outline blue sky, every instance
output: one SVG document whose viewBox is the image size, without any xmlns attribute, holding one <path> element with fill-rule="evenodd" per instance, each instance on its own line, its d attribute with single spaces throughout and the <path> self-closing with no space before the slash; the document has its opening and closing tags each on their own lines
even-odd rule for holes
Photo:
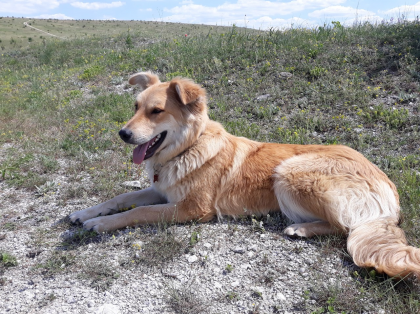
<svg viewBox="0 0 420 314">
<path fill-rule="evenodd" d="M 356 20 L 361 21 L 379 22 L 404 15 L 409 19 L 413 19 L 420 14 L 420 0 L 384 0 L 380 1 L 348 0 L 97 0 L 93 1 L 83 0 L 0 0 L 0 16 L 9 16 L 35 18 L 82 19 L 150 20 L 170 22 L 193 23 L 219 25 L 235 25 L 266 29 L 271 27 L 282 28 L 293 26 L 311 27 L 333 21 L 339 21 L 343 24 L 350 25 Z"/>
</svg>

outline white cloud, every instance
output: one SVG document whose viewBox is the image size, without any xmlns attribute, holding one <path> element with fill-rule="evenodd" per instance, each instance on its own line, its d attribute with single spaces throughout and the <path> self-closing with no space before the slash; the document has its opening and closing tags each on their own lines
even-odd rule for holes
<svg viewBox="0 0 420 314">
<path fill-rule="evenodd" d="M 69 20 L 73 20 L 74 18 L 66 16 L 65 14 L 41 14 L 43 15 L 35 16 L 35 18 L 44 19 L 60 19 Z"/>
<path fill-rule="evenodd" d="M 308 16 L 316 18 L 332 17 L 333 18 L 353 18 L 357 16 L 373 16 L 377 15 L 373 12 L 371 12 L 366 10 L 353 8 L 352 7 L 337 6 L 333 6 L 319 10 L 314 11 L 308 14 Z"/>
<path fill-rule="evenodd" d="M 103 20 L 118 20 L 116 18 L 111 16 L 105 15 L 103 16 Z"/>
<path fill-rule="evenodd" d="M 403 15 L 407 17 L 412 16 L 416 16 L 420 15 L 420 2 L 415 3 L 417 4 L 411 5 L 405 5 L 397 7 L 394 8 L 386 11 L 381 11 L 382 14 L 394 17 L 399 17 Z"/>
<path fill-rule="evenodd" d="M 59 6 L 60 2 L 56 0 L 1 0 L 0 7 L 0 13 L 5 13 L 21 15 L 32 14 L 42 11 L 55 9 Z"/>
<path fill-rule="evenodd" d="M 263 0 L 239 0 L 235 3 L 231 3 L 227 2 L 214 7 L 195 4 L 190 0 L 185 0 L 180 5 L 172 8 L 166 8 L 163 10 L 171 15 L 164 17 L 164 20 L 188 23 L 194 23 L 232 25 L 233 23 L 244 26 L 246 18 L 251 23 L 262 23 L 267 24 L 268 20 L 278 27 L 282 25 L 289 24 L 290 21 L 276 18 L 279 16 L 289 15 L 309 9 L 325 8 L 329 6 L 341 4 L 347 0 L 292 0 L 288 2 L 278 2 Z"/>
<path fill-rule="evenodd" d="M 85 2 L 72 2 L 71 5 L 77 8 L 83 9 L 94 10 L 104 9 L 120 7 L 124 5 L 126 3 L 119 1 L 117 2 L 106 3 L 102 2 L 89 2 L 91 3 Z"/>
</svg>

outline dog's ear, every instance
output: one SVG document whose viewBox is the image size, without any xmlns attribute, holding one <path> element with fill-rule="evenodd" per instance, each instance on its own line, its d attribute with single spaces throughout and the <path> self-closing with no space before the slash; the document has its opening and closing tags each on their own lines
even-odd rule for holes
<svg viewBox="0 0 420 314">
<path fill-rule="evenodd" d="M 147 72 L 143 72 L 137 73 L 130 77 L 128 81 L 130 85 L 138 85 L 144 90 L 153 85 L 156 84 L 160 83 L 159 77 L 149 71 Z"/>
<path fill-rule="evenodd" d="M 170 83 L 170 88 L 174 89 L 179 99 L 182 104 L 187 105 L 197 101 L 200 97 L 204 98 L 206 94 L 204 89 L 197 84 L 188 79 L 178 78 L 174 78 Z"/>
</svg>

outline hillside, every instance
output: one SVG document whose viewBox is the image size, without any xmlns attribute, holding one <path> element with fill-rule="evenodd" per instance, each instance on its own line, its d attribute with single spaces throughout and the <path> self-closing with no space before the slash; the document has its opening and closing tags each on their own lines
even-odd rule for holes
<svg viewBox="0 0 420 314">
<path fill-rule="evenodd" d="M 132 114 L 135 89 L 127 84 L 127 78 L 139 70 L 153 70 L 163 81 L 178 76 L 189 77 L 207 88 L 210 117 L 222 123 L 229 132 L 260 141 L 307 144 L 345 144 L 356 149 L 381 168 L 397 184 L 404 218 L 402 226 L 411 245 L 420 247 L 420 27 L 419 21 L 377 25 L 365 24 L 346 29 L 337 22 L 313 30 L 295 29 L 262 32 L 246 29 L 148 22 L 31 20 L 31 25 L 67 39 L 47 37 L 23 27 L 24 19 L 1 18 L 0 26 L 2 53 L 0 59 L 0 297 L 0 313 L 82 313 L 99 311 L 112 303 L 123 313 L 247 313 L 420 313 L 419 283 L 408 279 L 399 283 L 370 271 L 356 267 L 346 253 L 345 239 L 330 237 L 311 239 L 289 239 L 280 232 L 288 224 L 280 215 L 252 217 L 201 224 L 150 226 L 98 235 L 68 223 L 68 214 L 130 190 L 123 182 L 139 180 L 141 188 L 149 185 L 141 168 L 131 163 L 132 149 L 118 138 L 118 130 Z"/>
</svg>

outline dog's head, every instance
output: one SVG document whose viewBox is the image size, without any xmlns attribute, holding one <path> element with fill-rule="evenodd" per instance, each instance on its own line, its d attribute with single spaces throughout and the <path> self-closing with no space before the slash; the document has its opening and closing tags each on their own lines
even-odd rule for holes
<svg viewBox="0 0 420 314">
<path fill-rule="evenodd" d="M 158 77 L 150 72 L 140 72 L 129 78 L 130 85 L 139 85 L 143 90 L 137 97 L 135 104 L 135 114 L 119 132 L 120 137 L 127 143 L 138 145 L 134 150 L 133 161 L 138 164 L 147 159 L 154 158 L 156 162 L 162 163 L 177 155 L 193 144 L 204 130 L 208 120 L 205 90 L 190 80 L 181 78 L 175 78 L 169 82 L 160 82 Z"/>
</svg>

